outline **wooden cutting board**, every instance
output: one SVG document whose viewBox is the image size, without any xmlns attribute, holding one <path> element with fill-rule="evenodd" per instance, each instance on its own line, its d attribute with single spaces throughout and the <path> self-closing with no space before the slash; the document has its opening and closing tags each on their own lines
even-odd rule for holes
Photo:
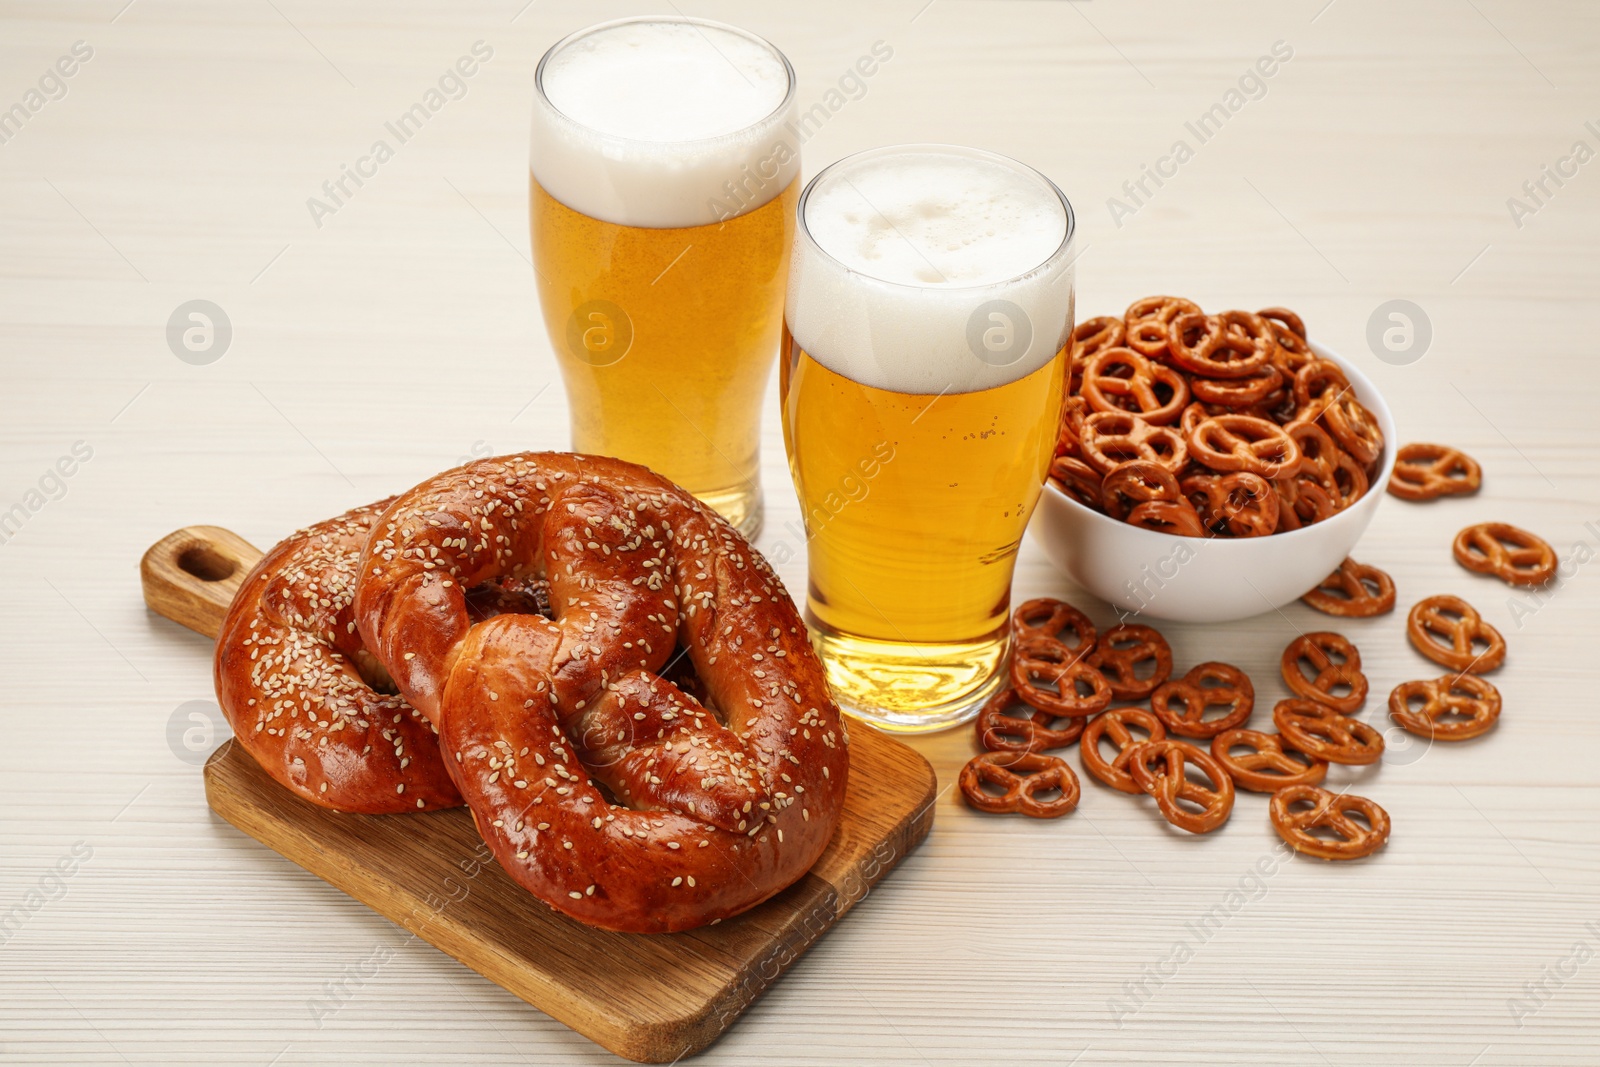
<svg viewBox="0 0 1600 1067">
<path fill-rule="evenodd" d="M 391 816 L 345 815 L 317 808 L 282 789 L 231 739 L 210 756 L 203 773 L 210 807 L 236 827 L 538 1008 L 618 1055 L 642 1062 L 673 1062 L 708 1046 L 806 950 L 928 835 L 938 782 L 924 757 L 889 736 L 857 722 L 851 729 L 851 770 L 842 820 L 832 843 L 805 878 L 756 908 L 714 926 L 670 935 L 620 934 L 584 926 L 553 911 L 516 885 L 491 859 L 465 809 Z M 204 635 L 215 637 L 234 594 L 262 553 L 225 528 L 189 526 L 166 537 L 148 551 L 140 565 L 146 601 L 153 610 Z"/>
</svg>

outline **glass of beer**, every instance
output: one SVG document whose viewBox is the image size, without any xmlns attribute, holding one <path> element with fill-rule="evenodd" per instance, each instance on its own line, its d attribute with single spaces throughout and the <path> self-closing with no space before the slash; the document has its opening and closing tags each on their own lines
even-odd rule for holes
<svg viewBox="0 0 1600 1067">
<path fill-rule="evenodd" d="M 806 525 L 809 563 L 807 614 L 835 696 L 843 708 L 882 728 L 906 732 L 933 730 L 968 721 L 1005 679 L 1011 582 L 1017 550 L 1047 473 L 1064 401 L 1066 346 L 1073 314 L 1072 209 L 1058 188 L 1040 173 L 1000 155 L 940 144 L 880 148 L 849 157 L 816 175 L 801 196 L 780 366 L 785 441 Z"/>
<path fill-rule="evenodd" d="M 799 186 L 794 71 L 782 53 L 761 38 L 729 26 L 698 19 L 653 16 L 603 23 L 554 44 L 537 67 L 530 159 L 530 205 L 532 248 L 543 314 L 567 387 L 575 451 L 613 456 L 647 465 L 705 501 L 752 538 L 763 516 L 758 463 L 760 409 L 778 344 Z"/>
</svg>

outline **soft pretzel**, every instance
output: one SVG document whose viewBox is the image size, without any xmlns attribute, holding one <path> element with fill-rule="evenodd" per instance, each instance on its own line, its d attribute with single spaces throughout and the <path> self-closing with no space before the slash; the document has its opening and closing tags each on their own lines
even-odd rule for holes
<svg viewBox="0 0 1600 1067">
<path fill-rule="evenodd" d="M 270 551 L 245 579 L 225 618 L 216 648 L 214 669 L 217 697 L 238 741 L 273 778 L 298 795 L 317 804 L 346 812 L 381 814 L 454 807 L 463 803 L 442 763 L 433 726 L 399 695 L 377 691 L 366 678 L 387 682 L 356 631 L 352 604 L 361 550 L 388 499 L 297 532 Z"/>
<path fill-rule="evenodd" d="M 381 519 L 363 556 L 355 606 L 360 632 L 406 697 L 439 728 L 444 762 L 499 863 L 521 884 L 547 904 L 585 923 L 623 931 L 662 932 L 692 928 L 746 910 L 795 881 L 814 863 L 832 836 L 843 802 L 848 766 L 846 733 L 798 613 L 768 564 L 725 522 L 681 489 L 640 467 L 617 460 L 552 453 L 528 453 L 476 462 L 434 478 L 398 498 Z M 552 615 L 506 614 L 473 624 L 463 593 L 487 580 L 529 575 L 548 579 Z M 704 692 L 700 700 L 667 676 L 680 648 Z"/>
</svg>

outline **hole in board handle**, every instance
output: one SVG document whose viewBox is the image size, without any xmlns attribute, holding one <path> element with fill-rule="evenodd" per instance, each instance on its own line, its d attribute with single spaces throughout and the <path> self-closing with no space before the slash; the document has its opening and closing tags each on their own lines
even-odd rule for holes
<svg viewBox="0 0 1600 1067">
<path fill-rule="evenodd" d="M 217 582 L 225 580 L 233 575 L 237 568 L 237 562 L 219 553 L 210 543 L 200 542 L 187 547 L 178 555 L 177 564 L 180 569 L 204 582 Z"/>
</svg>

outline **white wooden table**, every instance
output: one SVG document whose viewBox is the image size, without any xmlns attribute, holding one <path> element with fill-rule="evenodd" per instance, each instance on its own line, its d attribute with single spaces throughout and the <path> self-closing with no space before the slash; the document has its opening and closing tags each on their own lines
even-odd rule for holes
<svg viewBox="0 0 1600 1067">
<path fill-rule="evenodd" d="M 952 0 L 751 5 L 705 0 L 689 12 L 743 23 L 790 54 L 809 104 L 881 39 L 894 55 L 805 145 L 806 174 L 857 148 L 911 139 L 971 143 L 1020 157 L 1052 175 L 1077 204 L 1081 314 L 1103 313 L 1149 292 L 1183 293 L 1209 307 L 1293 305 L 1320 339 L 1359 361 L 1391 399 L 1405 438 L 1454 442 L 1485 464 L 1483 495 L 1419 508 L 1388 499 L 1357 554 L 1396 575 L 1403 613 L 1341 627 L 1360 644 L 1374 687 L 1366 718 L 1384 726 L 1383 697 L 1397 681 L 1437 673 L 1404 645 L 1403 607 L 1434 591 L 1464 594 L 1510 639 L 1503 721 L 1487 740 L 1453 747 L 1395 746 L 1382 769 L 1332 775 L 1389 808 L 1396 831 L 1381 857 L 1351 866 L 1292 859 L 1251 880 L 1275 842 L 1262 797 L 1244 794 L 1226 831 L 1200 840 L 1169 831 L 1149 807 L 1087 781 L 1079 813 L 1053 824 L 978 816 L 946 792 L 930 839 L 702 1058 L 705 1063 L 1262 1063 L 1457 1065 L 1600 1063 L 1600 858 L 1596 632 L 1600 562 L 1582 564 L 1533 614 L 1512 611 L 1508 589 L 1452 563 L 1448 538 L 1467 522 L 1506 518 L 1545 534 L 1568 558 L 1600 551 L 1595 293 L 1600 277 L 1600 163 L 1561 163 L 1579 140 L 1600 151 L 1600 10 L 1591 4 L 1497 0 L 1290 0 L 1201 4 Z M 582 24 L 634 10 L 611 2 L 312 3 L 307 0 L 0 2 L 0 107 L 24 104 L 0 149 L 0 512 L 22 503 L 26 520 L 0 542 L 0 918 L 20 908 L 0 952 L 0 1063 L 602 1063 L 610 1056 L 426 946 L 209 815 L 183 706 L 210 698 L 208 643 L 146 613 L 135 566 L 143 547 L 182 523 L 221 523 L 265 547 L 290 529 L 395 490 L 469 455 L 566 445 L 565 402 L 535 305 L 526 238 L 525 144 L 533 65 L 551 41 Z M 1299 605 L 1240 624 L 1166 627 L 1180 664 L 1227 658 L 1252 672 L 1266 708 L 1282 694 L 1275 659 L 1293 629 L 1325 621 Z M 316 220 L 306 205 L 480 39 L 494 51 L 472 80 L 335 211 Z M 1380 361 L 1366 343 L 1368 316 L 1394 298 L 1413 300 L 1431 321 L 1432 347 L 1406 365 Z M 220 360 L 191 366 L 168 350 L 167 318 L 195 298 L 224 308 L 233 336 Z M 764 461 L 770 551 L 797 517 L 770 395 Z M 1189 129 L 1278 40 L 1294 52 L 1203 144 Z M 1017 576 L 1018 595 L 1077 595 L 1028 543 Z M 948 786 L 972 744 L 963 731 L 918 741 Z M 1139 201 L 1123 191 L 1182 138 L 1194 153 Z M 81 40 L 90 56 L 36 99 L 25 96 Z M 805 587 L 802 552 L 782 568 L 792 590 Z M 1531 200 L 1545 163 L 1569 174 Z"/>
</svg>

